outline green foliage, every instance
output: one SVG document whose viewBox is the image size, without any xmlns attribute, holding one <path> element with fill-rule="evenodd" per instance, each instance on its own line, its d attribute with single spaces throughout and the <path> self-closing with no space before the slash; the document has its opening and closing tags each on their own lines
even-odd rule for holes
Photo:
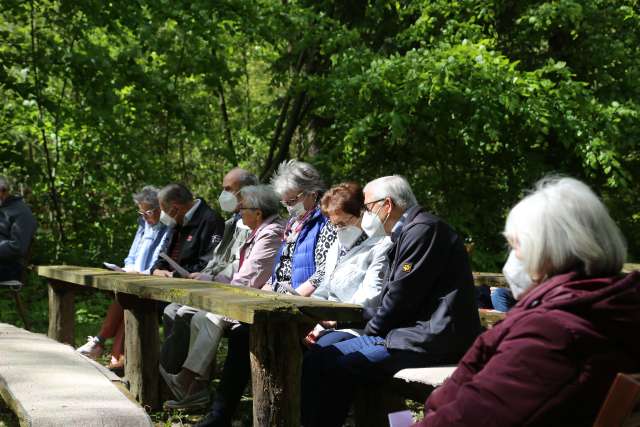
<svg viewBox="0 0 640 427">
<path fill-rule="evenodd" d="M 277 162 L 293 156 L 318 164 L 330 183 L 351 178 L 362 181 L 384 174 L 407 174 L 421 202 L 448 220 L 474 245 L 474 268 L 495 271 L 504 259 L 504 243 L 500 233 L 507 210 L 535 180 L 548 173 L 566 173 L 585 180 L 602 195 L 627 236 L 633 259 L 640 253 L 639 158 L 637 145 L 640 135 L 640 10 L 637 0 L 551 0 L 363 1 L 349 2 L 297 0 L 288 2 L 224 0 L 220 2 L 147 0 L 136 2 L 61 1 L 49 0 L 22 2 L 5 0 L 0 15 L 0 170 L 18 179 L 40 221 L 34 262 L 97 265 L 104 260 L 117 262 L 124 257 L 135 227 L 135 210 L 129 195 L 142 185 L 184 181 L 211 202 L 217 194 L 224 171 L 237 164 L 253 169 L 267 179 Z"/>
</svg>

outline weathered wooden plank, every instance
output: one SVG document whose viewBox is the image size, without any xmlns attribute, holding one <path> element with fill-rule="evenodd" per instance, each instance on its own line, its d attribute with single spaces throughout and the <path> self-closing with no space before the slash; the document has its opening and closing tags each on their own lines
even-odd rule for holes
<svg viewBox="0 0 640 427">
<path fill-rule="evenodd" d="M 288 317 L 279 317 L 273 313 L 257 315 L 250 333 L 250 341 L 252 378 L 254 426 L 269 427 L 296 427 L 300 425 L 300 381 L 302 365 L 302 355 L 299 330 L 296 323 L 291 322 Z"/>
<path fill-rule="evenodd" d="M 477 286 L 481 286 L 483 285 L 491 287 L 508 287 L 506 280 L 502 274 L 500 273 L 473 272 L 474 284 Z"/>
<path fill-rule="evenodd" d="M 48 336 L 54 340 L 74 346 L 75 330 L 75 291 L 72 286 L 50 279 L 48 285 L 49 319 Z"/>
<path fill-rule="evenodd" d="M 70 266 L 40 266 L 36 269 L 41 276 L 103 290 L 134 295 L 146 299 L 180 303 L 223 315 L 251 324 L 256 311 L 285 313 L 289 312 L 294 320 L 307 321 L 329 320 L 348 321 L 360 320 L 361 307 L 355 305 L 343 304 L 315 299 L 285 295 L 256 289 L 217 283 L 197 281 L 188 279 L 173 279 L 112 272 L 101 269 Z"/>
<path fill-rule="evenodd" d="M 627 272 L 626 273 L 637 270 L 640 270 L 640 264 L 634 263 L 625 263 L 623 267 L 623 272 Z"/>
<path fill-rule="evenodd" d="M 506 313 L 493 310 L 483 309 L 479 309 L 479 314 L 480 320 L 482 325 L 488 329 L 490 329 L 496 323 L 504 319 L 506 315 Z"/>
</svg>

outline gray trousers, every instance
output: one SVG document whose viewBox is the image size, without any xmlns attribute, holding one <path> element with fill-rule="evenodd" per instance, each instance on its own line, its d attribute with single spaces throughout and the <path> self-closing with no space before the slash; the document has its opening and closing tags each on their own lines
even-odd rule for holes
<svg viewBox="0 0 640 427">
<path fill-rule="evenodd" d="M 207 380 L 211 378 L 212 368 L 220 341 L 224 333 L 234 322 L 229 320 L 222 316 L 202 311 L 200 311 L 191 318 L 191 333 L 190 338 L 189 351 L 185 361 L 183 367 L 199 375 L 201 379 Z"/>
</svg>

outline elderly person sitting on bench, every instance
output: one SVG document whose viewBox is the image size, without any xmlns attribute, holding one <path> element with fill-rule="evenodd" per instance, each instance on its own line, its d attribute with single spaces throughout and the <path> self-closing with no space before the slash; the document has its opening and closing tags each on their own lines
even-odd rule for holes
<svg viewBox="0 0 640 427">
<path fill-rule="evenodd" d="M 278 216 L 279 198 L 270 185 L 244 186 L 239 192 L 238 210 L 242 216 L 242 221 L 252 231 L 240 251 L 239 268 L 231 279 L 220 274 L 214 280 L 254 288 L 261 288 L 270 276 L 284 230 L 283 220 Z M 224 332 L 238 323 L 223 316 L 199 310 L 191 320 L 191 332 L 189 352 L 180 372 L 176 375 L 170 374 L 160 367 L 160 372 L 177 399 L 165 402 L 165 409 L 177 409 L 190 410 L 207 407 L 209 400 L 208 385 L 210 381 L 212 365 L 221 339 Z"/>
<path fill-rule="evenodd" d="M 508 214 L 504 234 L 512 250 L 503 272 L 518 302 L 507 314 L 505 319 L 477 339 L 448 380 L 431 394 L 425 405 L 425 418 L 416 427 L 488 425 L 495 426 L 591 426 L 617 372 L 640 372 L 640 342 L 634 332 L 640 330 L 640 272 L 621 274 L 626 254 L 625 240 L 601 200 L 583 183 L 571 178 L 548 178 L 539 182 L 534 192 L 519 202 Z"/>
</svg>

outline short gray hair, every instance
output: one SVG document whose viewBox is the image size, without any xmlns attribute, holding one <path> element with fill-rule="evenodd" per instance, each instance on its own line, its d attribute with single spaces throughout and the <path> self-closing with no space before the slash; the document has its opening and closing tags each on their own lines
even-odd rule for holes
<svg viewBox="0 0 640 427">
<path fill-rule="evenodd" d="M 252 185 L 243 187 L 240 191 L 240 195 L 242 199 L 242 203 L 243 207 L 258 209 L 262 211 L 263 217 L 265 219 L 279 212 L 280 205 L 279 202 L 279 196 L 270 185 Z"/>
<path fill-rule="evenodd" d="M 307 192 L 316 192 L 319 199 L 326 190 L 325 185 L 318 172 L 313 166 L 308 163 L 295 160 L 289 160 L 280 164 L 277 171 L 272 178 L 271 182 L 276 192 L 281 196 L 287 192 L 293 190 L 297 190 Z"/>
<path fill-rule="evenodd" d="M 506 221 L 504 235 L 513 244 L 517 242 L 524 266 L 530 276 L 537 280 L 541 280 L 575 269 L 580 269 L 588 276 L 611 276 L 620 272 L 626 257 L 626 244 L 622 234 L 598 196 L 583 182 L 567 177 L 549 176 L 539 181 L 533 192 L 521 200 L 510 212 Z"/>
<path fill-rule="evenodd" d="M 408 182 L 403 176 L 397 175 L 392 175 L 378 178 L 369 182 L 363 189 L 364 192 L 372 192 L 375 199 L 384 199 L 388 197 L 392 199 L 394 203 L 402 209 L 405 210 L 417 205 L 417 200 Z"/>
<path fill-rule="evenodd" d="M 190 190 L 184 185 L 180 183 L 172 183 L 162 188 L 158 193 L 158 200 L 163 204 L 177 203 L 182 205 L 187 204 L 193 201 L 193 196 Z"/>
<path fill-rule="evenodd" d="M 245 169 L 237 167 L 228 172 L 236 172 L 238 181 L 241 187 L 250 186 L 254 186 L 259 184 L 259 181 L 256 175 L 252 173 Z"/>
<path fill-rule="evenodd" d="M 0 175 L 0 189 L 4 189 L 5 190 L 10 191 L 12 186 L 10 180 L 5 176 Z"/>
<path fill-rule="evenodd" d="M 135 193 L 132 195 L 134 203 L 139 204 L 144 203 L 149 205 L 154 209 L 159 206 L 158 195 L 159 190 L 157 187 L 148 185 L 143 187 L 140 192 Z"/>
</svg>

